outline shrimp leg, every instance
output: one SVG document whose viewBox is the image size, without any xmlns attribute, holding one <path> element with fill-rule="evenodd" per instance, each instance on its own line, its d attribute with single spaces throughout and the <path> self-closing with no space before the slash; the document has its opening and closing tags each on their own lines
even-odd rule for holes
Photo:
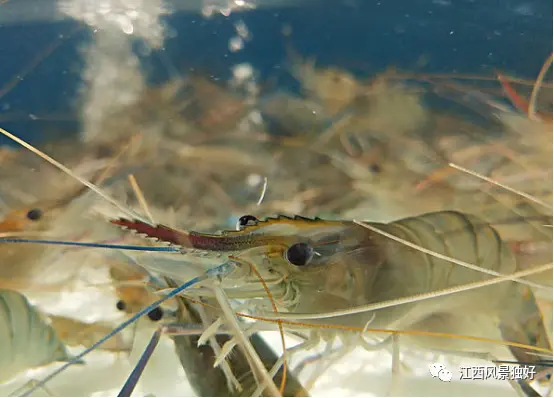
<svg viewBox="0 0 554 398">
<path fill-rule="evenodd" d="M 234 374 L 240 375 L 239 379 L 243 390 L 239 391 L 230 388 L 222 369 L 212 367 L 218 355 L 211 346 L 207 345 L 198 346 L 199 336 L 192 336 L 178 335 L 173 337 L 177 353 L 182 365 L 195 392 L 201 396 L 249 396 L 253 394 L 257 386 L 250 369 L 248 362 L 240 350 L 228 358 Z M 272 369 L 278 361 L 278 357 L 262 338 L 257 333 L 248 338 L 261 358 L 267 370 Z M 307 392 L 295 377 L 287 372 L 287 376 L 283 396 L 309 396 Z M 201 322 L 200 316 L 196 309 L 185 299 L 181 298 L 188 318 L 193 322 Z M 215 338 L 220 346 L 231 340 L 232 336 L 218 334 Z M 283 377 L 282 369 L 276 372 L 275 380 L 276 384 L 280 383 Z"/>
</svg>

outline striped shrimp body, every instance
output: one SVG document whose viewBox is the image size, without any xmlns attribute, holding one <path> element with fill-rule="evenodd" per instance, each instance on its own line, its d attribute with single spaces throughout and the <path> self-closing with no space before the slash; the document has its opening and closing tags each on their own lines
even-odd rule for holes
<svg viewBox="0 0 554 398">
<path fill-rule="evenodd" d="M 434 252 L 447 255 L 460 261 L 477 265 L 500 274 L 510 274 L 516 271 L 516 264 L 513 254 L 501 241 L 497 233 L 477 218 L 455 212 L 437 212 L 409 218 L 386 224 L 371 224 L 375 227 L 394 236 L 416 244 Z M 392 300 L 402 297 L 423 294 L 464 284 L 480 281 L 491 277 L 482 272 L 466 268 L 443 259 L 433 257 L 414 249 L 407 248 L 404 244 L 373 233 L 369 240 L 375 240 L 380 248 L 382 260 L 374 277 L 363 282 L 366 302 L 375 303 Z M 437 318 L 443 316 L 454 318 L 460 315 L 465 317 L 468 313 L 494 315 L 503 308 L 515 287 L 514 282 L 505 283 L 451 295 L 378 310 L 371 323 L 371 327 L 381 328 L 402 329 L 411 328 L 416 325 L 415 329 L 425 329 L 426 321 L 430 321 L 436 328 Z"/>
<path fill-rule="evenodd" d="M 8 380 L 24 370 L 45 365 L 57 361 L 66 361 L 70 358 L 65 346 L 52 327 L 47 324 L 39 312 L 29 302 L 26 297 L 15 291 L 0 289 L 0 347 L 2 354 L 0 358 L 0 384 Z"/>
<path fill-rule="evenodd" d="M 456 212 L 438 212 L 405 219 L 385 225 L 373 225 L 378 229 L 439 254 L 443 254 L 462 262 L 477 265 L 487 271 L 473 269 L 405 247 L 403 243 L 391 240 L 382 243 L 386 253 L 382 268 L 373 285 L 371 301 L 377 303 L 402 297 L 425 294 L 490 279 L 495 275 L 508 275 L 519 271 L 516 256 L 501 239 L 497 231 L 476 217 Z M 541 315 L 529 286 L 512 280 L 501 283 L 444 296 L 375 311 L 370 327 L 463 335 L 533 345 L 537 344 L 537 334 L 543 339 L 548 330 L 541 322 Z M 505 347 L 488 342 L 457 339 L 441 339 L 418 335 L 402 336 L 402 342 L 410 342 L 431 350 L 487 353 L 489 357 L 505 357 L 507 353 Z M 507 331 L 516 329 L 520 331 L 526 328 L 530 330 L 517 336 Z M 542 348 L 550 348 L 547 340 L 543 340 Z M 549 290 L 547 285 L 535 289 Z"/>
<path fill-rule="evenodd" d="M 412 329 L 456 333 L 460 327 L 466 333 L 468 318 L 479 318 L 481 322 L 472 322 L 472 326 L 480 329 L 467 334 L 492 338 L 488 334 L 500 320 L 517 320 L 524 303 L 525 285 L 511 281 L 449 295 L 378 309 L 371 313 L 367 310 L 347 315 L 341 312 L 360 307 L 486 280 L 493 276 L 508 275 L 517 271 L 517 260 L 494 229 L 476 218 L 456 212 L 448 211 L 427 214 L 386 224 L 370 223 L 368 225 L 417 245 L 465 263 L 476 264 L 472 269 L 424 253 L 352 222 L 282 217 L 260 221 L 250 216 L 242 217 L 243 225 L 238 231 L 229 231 L 216 235 L 179 231 L 161 225 L 152 226 L 142 222 L 119 219 L 111 222 L 138 232 L 182 247 L 185 263 L 214 265 L 226 258 L 237 259 L 238 268 L 221 283 L 231 299 L 257 299 L 250 307 L 268 316 L 266 295 L 258 277 L 252 270 L 253 264 L 264 279 L 280 310 L 303 315 L 311 313 L 310 322 L 332 324 L 362 328 L 371 320 L 371 327 L 404 330 Z M 151 270 L 173 278 L 190 276 L 181 261 L 159 260 L 156 256 L 146 256 L 138 262 Z M 334 311 L 335 316 L 317 316 Z M 334 337 L 327 332 L 321 336 Z M 193 289 L 186 294 L 195 294 Z M 202 295 L 210 293 L 201 290 Z"/>
</svg>

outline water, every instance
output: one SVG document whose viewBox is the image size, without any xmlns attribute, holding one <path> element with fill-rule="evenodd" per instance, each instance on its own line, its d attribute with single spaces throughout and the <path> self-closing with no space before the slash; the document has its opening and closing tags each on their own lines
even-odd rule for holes
<svg viewBox="0 0 554 398">
<path fill-rule="evenodd" d="M 250 2 L 218 0 L 135 0 L 140 7 L 120 10 L 130 3 L 123 0 L 0 0 L 0 126 L 33 143 L 79 134 L 90 141 L 103 131 L 103 118 L 138 99 L 148 86 L 162 83 L 197 71 L 220 84 L 242 76 L 241 89 L 262 102 L 276 93 L 299 96 L 305 94 L 293 74 L 295 65 L 290 49 L 305 59 L 314 58 L 318 67 L 342 67 L 361 79 L 376 75 L 392 65 L 402 71 L 431 74 L 474 74 L 492 77 L 495 93 L 502 92 L 494 77 L 494 71 L 534 81 L 552 47 L 552 2 L 538 0 L 506 0 L 501 2 L 466 0 L 415 0 L 402 2 L 353 0 L 259 0 Z M 350 361 L 369 364 L 363 370 L 372 370 L 375 382 L 370 388 L 359 378 L 343 385 L 336 383 L 336 377 L 355 379 L 347 360 L 330 376 L 325 376 L 313 394 L 322 396 L 340 393 L 368 396 L 387 393 L 390 359 L 375 354 L 368 362 L 367 351 L 352 356 Z M 223 186 L 223 195 L 245 197 L 255 204 L 263 175 L 251 172 L 244 183 L 231 184 L 225 176 L 215 180 Z M 184 376 L 174 360 L 162 383 L 151 375 L 144 391 L 168 394 L 190 393 L 187 386 L 173 386 L 171 381 Z M 433 385 L 421 375 L 405 379 L 402 391 L 407 394 L 444 394 L 443 385 Z M 469 394 L 513 394 L 507 383 L 490 384 L 480 389 L 460 382 Z M 176 172 L 171 186 L 154 177 L 150 185 L 161 192 L 189 186 Z M 309 181 L 279 193 L 286 197 L 305 192 L 319 182 Z M 158 114 L 130 115 L 141 120 L 146 129 L 156 127 Z M 483 106 L 485 117 L 469 110 L 466 122 L 481 116 L 497 128 L 497 120 L 491 117 L 490 109 Z M 394 218 L 388 211 L 370 203 L 373 217 Z M 240 214 L 240 210 L 226 211 L 225 226 L 234 225 Z M 94 303 L 100 313 L 113 303 L 101 295 Z M 327 126 L 339 117 L 319 120 L 317 126 Z M 104 389 L 117 388 L 121 383 L 113 379 Z M 408 108 L 393 109 L 401 120 Z M 310 103 L 306 106 L 315 116 L 320 110 Z M 506 107 L 509 103 L 500 93 L 495 97 Z M 333 217 L 341 217 L 335 212 L 326 209 L 323 214 Z M 282 135 L 299 133 L 294 125 Z M 229 209 L 223 199 L 216 210 Z M 0 144 L 12 145 L 11 140 L 1 137 Z M 173 122 L 170 117 L 158 124 L 164 126 Z M 371 179 L 369 192 L 380 182 Z M 216 96 L 202 101 L 218 104 Z M 442 98 L 430 98 L 446 108 Z M 253 150 L 252 155 L 264 156 L 266 152 Z M 119 369 L 119 378 L 124 378 L 128 371 Z M 303 201 L 300 210 L 312 211 Z M 375 130 L 370 133 L 386 135 L 387 131 Z M 280 340 L 274 338 L 273 346 L 279 349 Z M 157 365 L 162 369 L 164 361 L 159 356 Z M 291 206 L 285 209 L 293 214 L 297 207 Z M 88 306 L 89 297 L 78 297 Z M 202 205 L 202 199 L 194 196 L 193 200 Z M 286 211 L 277 205 L 272 211 Z M 112 9 L 106 6 L 118 4 L 120 8 Z M 423 129 L 434 125 L 422 122 Z"/>
<path fill-rule="evenodd" d="M 264 3 L 255 11 L 234 12 L 228 17 L 218 14 L 206 19 L 201 13 L 202 5 L 195 2 L 173 1 L 171 5 L 180 10 L 162 18 L 170 36 L 164 43 L 164 50 L 142 58 L 151 80 L 158 81 L 187 68 L 201 68 L 221 79 L 228 79 L 231 65 L 246 62 L 252 64 L 262 80 L 268 78 L 277 79 L 282 86 L 292 86 L 286 54 L 286 44 L 290 42 L 301 55 L 316 57 L 318 64 L 342 66 L 360 74 L 374 73 L 391 65 L 410 70 L 419 69 L 429 73 L 490 73 L 493 68 L 522 77 L 535 77 L 552 45 L 552 2 L 509 0 L 501 3 L 468 1 L 451 2 L 415 0 L 401 5 L 384 1 L 350 1 L 299 2 L 296 7 L 287 7 L 279 1 Z M 79 123 L 75 116 L 80 100 L 81 72 L 84 64 L 81 51 L 93 38 L 94 33 L 80 23 L 55 17 L 56 2 L 48 0 L 31 1 L 11 0 L 0 5 L 0 53 L 10 55 L 3 57 L 0 72 L 0 82 L 7 82 L 19 73 L 38 54 L 64 36 L 72 35 L 28 75 L 24 76 L 15 89 L 0 98 L 0 118 L 8 128 L 17 130 L 26 138 L 35 139 L 59 129 L 74 130 Z M 252 36 L 241 51 L 229 51 L 229 40 L 236 35 L 236 23 L 243 21 Z M 284 28 L 294 32 L 289 41 L 285 40 L 282 33 Z M 423 59 L 425 68 L 418 67 Z"/>
</svg>

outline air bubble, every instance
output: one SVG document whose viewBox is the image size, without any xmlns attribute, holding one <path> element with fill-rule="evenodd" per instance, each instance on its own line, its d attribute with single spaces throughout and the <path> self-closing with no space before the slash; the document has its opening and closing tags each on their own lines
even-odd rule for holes
<svg viewBox="0 0 554 398">
<path fill-rule="evenodd" d="M 236 52 L 242 50 L 244 47 L 244 42 L 242 38 L 235 36 L 229 40 L 229 50 L 232 52 Z"/>
</svg>

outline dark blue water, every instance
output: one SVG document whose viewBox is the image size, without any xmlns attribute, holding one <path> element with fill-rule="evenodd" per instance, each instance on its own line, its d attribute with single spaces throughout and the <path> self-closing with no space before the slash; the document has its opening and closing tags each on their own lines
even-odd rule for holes
<svg viewBox="0 0 554 398">
<path fill-rule="evenodd" d="M 286 41 L 281 33 L 284 25 L 290 26 L 293 33 L 289 41 L 301 55 L 317 57 L 318 64 L 342 66 L 362 75 L 377 72 L 390 65 L 413 70 L 421 56 L 428 60 L 423 72 L 491 73 L 493 67 L 522 77 L 534 79 L 545 59 L 552 50 L 552 2 L 544 0 L 517 1 L 513 0 L 412 0 L 398 1 L 336 0 L 318 2 L 326 6 L 311 6 L 283 9 L 266 9 L 224 17 L 219 16 L 208 19 L 190 13 L 169 16 L 166 21 L 178 35 L 166 42 L 165 55 L 178 70 L 197 68 L 222 78 L 228 78 L 230 66 L 239 62 L 248 62 L 258 69 L 262 78 L 272 78 L 287 86 L 292 80 L 287 72 Z M 65 22 L 0 26 L 0 88 L 20 73 L 21 78 L 16 87 L 0 98 L 0 124 L 18 135 L 36 142 L 42 137 L 57 133 L 65 134 L 79 130 L 78 118 L 80 75 L 83 65 L 81 50 L 91 39 L 91 31 L 75 22 Z M 241 52 L 229 52 L 228 39 L 235 35 L 234 24 L 240 19 L 244 20 L 253 37 Z M 143 61 L 152 81 L 162 81 L 170 76 L 169 70 L 158 54 L 154 53 Z M 39 54 L 63 35 L 67 37 L 60 46 L 27 75 L 21 76 L 24 69 Z"/>
</svg>

